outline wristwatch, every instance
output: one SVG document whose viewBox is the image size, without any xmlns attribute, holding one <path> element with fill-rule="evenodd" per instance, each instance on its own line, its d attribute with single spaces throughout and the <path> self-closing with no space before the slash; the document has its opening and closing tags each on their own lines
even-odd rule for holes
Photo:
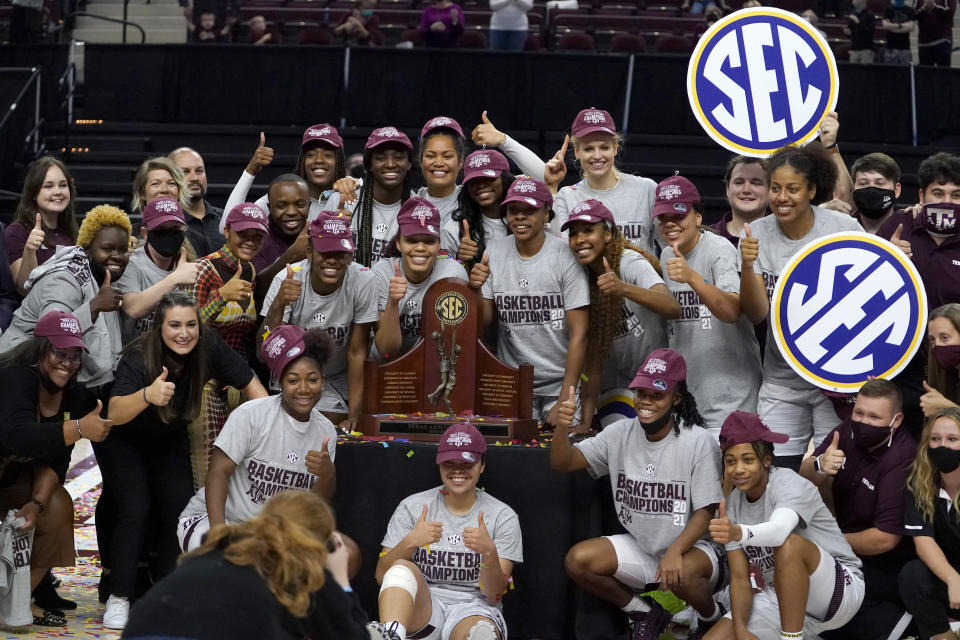
<svg viewBox="0 0 960 640">
<path fill-rule="evenodd" d="M 814 468 L 817 473 L 826 473 L 821 469 L 820 460 L 820 456 L 818 456 L 814 458 L 813 464 Z"/>
</svg>

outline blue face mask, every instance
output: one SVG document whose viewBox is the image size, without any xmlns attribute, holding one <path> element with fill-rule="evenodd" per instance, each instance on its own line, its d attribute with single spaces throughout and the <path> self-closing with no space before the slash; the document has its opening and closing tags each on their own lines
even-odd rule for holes
<svg viewBox="0 0 960 640">
<path fill-rule="evenodd" d="M 373 14 L 373 10 L 371 9 L 364 9 L 360 12 L 363 17 L 368 18 L 372 16 Z"/>
</svg>

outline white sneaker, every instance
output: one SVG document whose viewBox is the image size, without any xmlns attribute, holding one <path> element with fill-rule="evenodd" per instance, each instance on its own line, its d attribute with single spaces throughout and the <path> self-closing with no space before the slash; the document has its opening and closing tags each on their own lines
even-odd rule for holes
<svg viewBox="0 0 960 640">
<path fill-rule="evenodd" d="M 129 617 L 130 604 L 128 598 L 110 595 L 106 603 L 106 608 L 103 617 L 103 626 L 108 629 L 120 630 L 124 629 L 128 621 Z"/>
</svg>

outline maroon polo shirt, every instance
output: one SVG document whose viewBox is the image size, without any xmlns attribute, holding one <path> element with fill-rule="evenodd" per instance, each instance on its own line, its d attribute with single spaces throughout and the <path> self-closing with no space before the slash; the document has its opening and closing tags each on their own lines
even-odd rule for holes
<svg viewBox="0 0 960 640">
<path fill-rule="evenodd" d="M 824 453 L 832 441 L 833 433 L 840 431 L 839 447 L 846 456 L 845 464 L 833 478 L 832 491 L 837 521 L 842 533 L 854 533 L 874 527 L 884 532 L 899 535 L 903 533 L 904 489 L 918 445 L 906 428 L 896 429 L 890 448 L 885 445 L 871 452 L 857 445 L 848 422 L 844 422 L 829 433 L 814 453 L 814 457 Z"/>
<path fill-rule="evenodd" d="M 901 238 L 911 243 L 912 259 L 924 283 L 928 300 L 928 308 L 932 310 L 947 303 L 960 302 L 960 233 L 946 239 L 939 245 L 920 223 L 915 220 L 908 212 L 898 211 L 891 215 L 878 230 L 877 235 L 889 240 L 900 223 L 904 226 Z"/>
<path fill-rule="evenodd" d="M 720 220 L 708 227 L 732 243 L 734 247 L 738 247 L 739 238 L 730 234 L 727 228 L 727 224 L 732 220 L 732 211 L 728 211 Z"/>
<path fill-rule="evenodd" d="M 269 267 L 293 244 L 294 240 L 288 240 L 279 231 L 274 224 L 272 218 L 268 218 L 268 232 L 264 239 L 259 254 L 250 261 L 258 273 Z"/>
<path fill-rule="evenodd" d="M 22 258 L 24 248 L 32 227 L 28 228 L 20 223 L 14 222 L 5 227 L 4 240 L 7 249 L 8 259 L 10 263 Z M 72 246 L 76 244 L 74 239 L 59 227 L 55 229 L 46 231 L 44 243 L 36 253 L 38 265 L 43 264 L 56 253 L 56 246 Z"/>
</svg>

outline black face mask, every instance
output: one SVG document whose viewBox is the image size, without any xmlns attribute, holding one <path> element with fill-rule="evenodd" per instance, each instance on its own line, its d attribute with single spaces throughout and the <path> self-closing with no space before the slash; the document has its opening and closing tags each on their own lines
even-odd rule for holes
<svg viewBox="0 0 960 640">
<path fill-rule="evenodd" d="M 933 349 L 934 358 L 939 366 L 944 369 L 952 369 L 960 366 L 960 345 L 936 345 Z"/>
<path fill-rule="evenodd" d="M 648 423 L 645 423 L 638 420 L 639 424 L 647 434 L 653 434 L 659 432 L 668 422 L 671 418 L 673 414 L 673 410 L 668 410 L 663 415 L 652 422 Z"/>
<path fill-rule="evenodd" d="M 876 187 L 867 187 L 856 189 L 852 192 L 854 202 L 862 215 L 868 218 L 875 219 L 879 218 L 886 214 L 894 204 L 895 198 L 895 191 L 888 189 L 883 189 Z"/>
<path fill-rule="evenodd" d="M 892 429 L 889 427 L 880 427 L 868 425 L 868 424 L 850 419 L 850 423 L 852 436 L 858 446 L 868 450 L 878 445 L 890 436 Z"/>
<path fill-rule="evenodd" d="M 960 450 L 951 449 L 945 446 L 940 446 L 935 448 L 927 446 L 928 457 L 935 468 L 942 473 L 949 473 L 960 467 Z"/>
<path fill-rule="evenodd" d="M 178 253 L 182 247 L 185 237 L 185 231 L 181 230 L 157 230 L 148 232 L 147 243 L 160 255 L 166 257 L 172 257 Z"/>
</svg>

